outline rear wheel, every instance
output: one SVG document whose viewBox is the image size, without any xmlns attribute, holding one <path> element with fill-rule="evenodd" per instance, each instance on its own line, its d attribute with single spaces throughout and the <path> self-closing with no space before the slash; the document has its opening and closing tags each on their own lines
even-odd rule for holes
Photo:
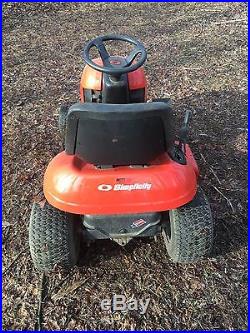
<svg viewBox="0 0 250 333">
<path fill-rule="evenodd" d="M 50 271 L 56 266 L 61 266 L 66 268 L 70 268 L 76 264 L 78 257 L 80 241 L 79 226 L 76 216 L 61 211 L 46 203 L 42 208 L 38 203 L 34 203 L 31 214 L 29 228 L 29 243 L 31 255 L 35 266 L 38 270 L 46 271 Z"/>
<path fill-rule="evenodd" d="M 202 189 L 199 188 L 193 200 L 187 204 L 174 210 L 169 211 L 169 218 L 170 222 L 163 230 L 163 235 L 167 250 L 169 255 L 174 262 L 187 263 L 194 262 L 208 255 L 211 251 L 214 235 L 214 226 L 209 203 Z"/>
</svg>

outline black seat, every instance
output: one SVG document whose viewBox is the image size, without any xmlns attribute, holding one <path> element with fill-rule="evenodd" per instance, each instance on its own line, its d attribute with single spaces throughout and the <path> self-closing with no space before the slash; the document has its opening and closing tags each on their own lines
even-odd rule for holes
<svg viewBox="0 0 250 333">
<path fill-rule="evenodd" d="M 88 162 L 97 165 L 141 165 L 148 164 L 158 156 L 166 151 L 172 145 L 174 137 L 172 119 L 172 111 L 170 106 L 170 102 L 153 102 L 149 103 L 121 104 L 85 103 L 76 103 L 70 107 L 67 119 L 65 146 L 66 154 L 75 155 Z"/>
</svg>

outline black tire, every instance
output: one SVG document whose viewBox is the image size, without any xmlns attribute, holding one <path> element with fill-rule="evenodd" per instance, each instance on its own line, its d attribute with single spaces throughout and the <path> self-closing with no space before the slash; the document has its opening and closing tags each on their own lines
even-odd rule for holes
<svg viewBox="0 0 250 333">
<path fill-rule="evenodd" d="M 38 270 L 45 271 L 51 271 L 55 266 L 59 266 L 67 268 L 71 268 L 77 263 L 79 252 L 80 243 L 79 224 L 75 216 L 61 211 L 53 207 L 46 202 L 43 207 L 36 203 L 33 204 L 30 220 L 29 229 L 29 245 L 32 258 L 34 265 Z"/>
<path fill-rule="evenodd" d="M 65 139 L 66 127 L 67 116 L 69 108 L 69 105 L 62 105 L 61 107 L 60 105 L 59 114 L 58 123 L 60 135 L 63 140 Z"/>
<path fill-rule="evenodd" d="M 188 263 L 195 262 L 204 257 L 207 257 L 211 251 L 214 237 L 214 226 L 210 206 L 208 201 L 202 189 L 199 188 L 193 200 L 180 208 L 169 211 L 169 219 L 170 221 L 163 230 L 163 235 L 167 250 L 169 255 L 174 262 L 183 263 Z"/>
</svg>

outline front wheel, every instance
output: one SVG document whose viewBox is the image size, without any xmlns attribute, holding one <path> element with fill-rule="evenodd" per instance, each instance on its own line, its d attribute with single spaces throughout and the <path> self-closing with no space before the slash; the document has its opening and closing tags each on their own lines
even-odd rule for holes
<svg viewBox="0 0 250 333">
<path fill-rule="evenodd" d="M 197 261 L 202 258 L 207 256 L 211 252 L 214 236 L 214 224 L 209 203 L 202 189 L 199 188 L 193 200 L 184 206 L 169 211 L 169 223 L 163 229 L 163 237 L 169 255 L 174 262 L 185 263 L 189 263 Z"/>
<path fill-rule="evenodd" d="M 38 270 L 45 271 L 51 271 L 56 266 L 61 266 L 67 268 L 71 268 L 77 263 L 80 243 L 79 224 L 76 216 L 59 210 L 50 205 L 46 202 L 44 206 L 40 206 L 38 203 L 34 203 L 32 209 L 29 227 L 29 245 L 32 258 L 34 265 Z"/>
</svg>

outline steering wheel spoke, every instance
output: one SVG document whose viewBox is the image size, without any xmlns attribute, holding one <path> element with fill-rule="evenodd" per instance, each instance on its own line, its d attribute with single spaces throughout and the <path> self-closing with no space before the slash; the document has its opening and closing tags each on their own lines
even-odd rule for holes
<svg viewBox="0 0 250 333">
<path fill-rule="evenodd" d="M 126 63 L 125 67 L 131 66 L 133 62 L 139 53 L 140 54 L 142 52 L 140 48 L 139 47 L 135 47 L 126 58 Z"/>
<path fill-rule="evenodd" d="M 102 40 L 100 39 L 96 39 L 95 44 L 95 45 L 97 48 L 101 58 L 103 62 L 103 65 L 107 67 L 112 67 L 112 65 L 111 65 L 109 60 L 110 58 L 110 56 Z"/>
</svg>

